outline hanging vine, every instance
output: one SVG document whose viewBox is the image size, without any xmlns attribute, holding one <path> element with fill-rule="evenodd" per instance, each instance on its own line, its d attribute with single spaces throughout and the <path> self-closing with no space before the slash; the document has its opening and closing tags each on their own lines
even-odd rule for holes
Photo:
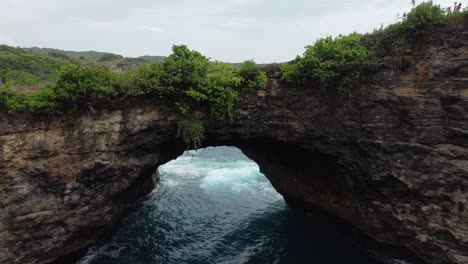
<svg viewBox="0 0 468 264">
<path fill-rule="evenodd" d="M 203 125 L 202 121 L 198 120 L 194 118 L 187 118 L 179 121 L 178 126 L 178 132 L 177 136 L 183 140 L 187 146 L 187 150 L 192 149 L 198 149 L 201 145 L 201 144 L 204 139 L 205 129 Z"/>
</svg>

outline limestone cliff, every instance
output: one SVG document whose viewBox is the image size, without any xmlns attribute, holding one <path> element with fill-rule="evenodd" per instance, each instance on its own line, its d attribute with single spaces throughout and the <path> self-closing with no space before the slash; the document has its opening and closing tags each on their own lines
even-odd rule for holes
<svg viewBox="0 0 468 264">
<path fill-rule="evenodd" d="M 207 145 L 236 145 L 258 163 L 275 187 L 290 201 L 320 207 L 348 221 L 378 241 L 403 246 L 430 263 L 468 263 L 468 38 L 466 33 L 443 47 L 429 49 L 405 73 L 394 70 L 392 58 L 377 67 L 378 76 L 373 83 L 355 90 L 350 97 L 316 86 L 296 87 L 280 82 L 277 66 L 269 66 L 269 86 L 241 102 L 239 121 L 222 123 L 208 119 L 201 109 L 199 115 L 207 120 Z M 148 99 L 117 106 L 110 106 L 56 120 L 29 116 L 2 117 L 0 121 L 0 263 L 46 263 L 89 246 L 105 233 L 131 204 L 151 190 L 157 177 L 154 173 L 158 166 L 178 156 L 185 148 L 176 137 L 178 114 L 159 101 Z"/>
</svg>

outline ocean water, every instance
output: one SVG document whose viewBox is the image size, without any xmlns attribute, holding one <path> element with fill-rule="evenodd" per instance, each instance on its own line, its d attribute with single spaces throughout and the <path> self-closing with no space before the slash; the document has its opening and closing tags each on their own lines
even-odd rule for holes
<svg viewBox="0 0 468 264">
<path fill-rule="evenodd" d="M 161 167 L 161 179 L 155 190 L 130 211 L 113 234 L 93 247 L 79 263 L 86 264 L 146 264 L 161 263 L 165 264 L 246 263 L 336 264 L 405 263 L 398 260 L 386 259 L 379 259 L 360 247 L 325 218 L 300 212 L 287 206 L 281 195 L 277 193 L 255 163 L 247 158 L 239 149 L 231 147 L 212 147 L 187 153 Z"/>
</svg>

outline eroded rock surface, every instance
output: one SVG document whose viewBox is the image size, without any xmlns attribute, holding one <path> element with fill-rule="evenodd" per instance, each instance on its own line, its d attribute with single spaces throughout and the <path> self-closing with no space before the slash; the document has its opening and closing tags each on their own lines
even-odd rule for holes
<svg viewBox="0 0 468 264">
<path fill-rule="evenodd" d="M 396 71 L 390 62 L 379 66 L 375 83 L 356 89 L 350 97 L 319 87 L 292 87 L 278 80 L 278 66 L 269 66 L 269 86 L 242 102 L 239 121 L 222 123 L 207 119 L 207 145 L 236 145 L 258 163 L 277 190 L 289 199 L 320 207 L 348 221 L 378 241 L 405 247 L 430 263 L 468 263 L 468 45 L 466 34 L 441 48 L 430 49 L 405 72 Z M 153 174 L 158 166 L 180 155 L 184 147 L 176 137 L 178 114 L 154 100 L 133 102 L 127 106 L 98 109 L 56 121 L 31 117 L 2 118 L 0 126 L 0 263 L 45 263 L 87 247 L 103 235 L 131 204 L 151 190 L 154 180 Z"/>
<path fill-rule="evenodd" d="M 21 125 L 16 121 L 2 120 L 0 135 L 0 173 L 0 263 L 46 263 L 56 258 L 81 249 L 93 243 L 102 236 L 131 204 L 152 190 L 157 179 L 153 174 L 159 165 L 168 161 L 181 152 L 180 146 L 171 143 L 176 125 L 175 117 L 153 107 L 142 106 L 109 111 L 103 110 L 93 114 L 84 114 L 71 121 L 67 119 L 61 122 L 25 120 Z"/>
</svg>

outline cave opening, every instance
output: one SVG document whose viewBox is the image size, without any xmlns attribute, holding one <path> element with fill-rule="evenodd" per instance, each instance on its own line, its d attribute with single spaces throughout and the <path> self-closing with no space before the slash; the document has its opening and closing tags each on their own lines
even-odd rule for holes
<svg viewBox="0 0 468 264">
<path fill-rule="evenodd" d="M 153 191 L 130 210 L 112 234 L 91 248 L 79 262 L 88 264 L 151 263 L 362 263 L 384 263 L 363 248 L 362 238 L 356 239 L 355 231 L 342 221 L 321 211 L 301 210 L 301 206 L 294 202 L 305 197 L 294 197 L 287 192 L 288 188 L 295 194 L 308 195 L 298 188 L 311 181 L 307 176 L 315 167 L 315 189 L 333 184 L 327 191 L 343 191 L 342 187 L 337 187 L 336 178 L 332 178 L 337 172 L 330 156 L 308 155 L 306 160 L 299 149 L 279 145 L 258 143 L 238 144 L 242 149 L 224 146 L 207 148 L 186 152 L 177 158 L 159 167 L 156 176 L 158 183 Z M 284 198 L 273 186 L 286 192 Z M 260 170 L 260 164 L 264 173 L 269 173 L 268 179 Z"/>
</svg>

